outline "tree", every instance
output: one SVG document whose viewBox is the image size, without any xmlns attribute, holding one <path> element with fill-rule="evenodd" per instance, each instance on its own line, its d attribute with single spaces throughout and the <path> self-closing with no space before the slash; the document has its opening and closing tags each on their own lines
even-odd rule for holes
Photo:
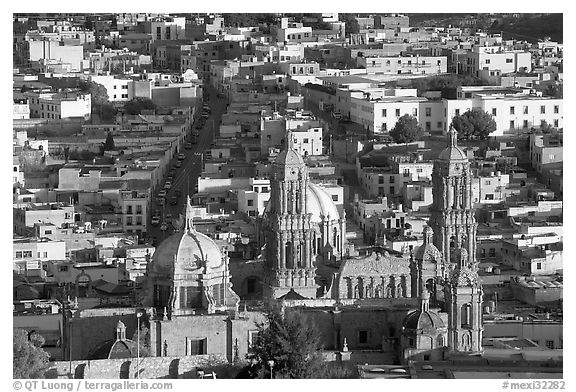
<svg viewBox="0 0 576 392">
<path fill-rule="evenodd" d="M 91 95 L 91 102 L 93 107 L 99 105 L 107 104 L 109 102 L 107 90 L 102 84 L 97 83 L 90 81 L 88 85 L 88 91 Z"/>
<path fill-rule="evenodd" d="M 452 124 L 458 132 L 460 138 L 465 139 L 475 138 L 484 140 L 488 138 L 490 134 L 496 130 L 496 123 L 490 114 L 480 109 L 472 109 L 459 116 L 455 116 L 453 119 Z M 457 129 L 459 125 L 462 129 Z M 461 119 L 457 119 L 457 117 L 461 117 Z"/>
<path fill-rule="evenodd" d="M 141 114 L 141 110 L 151 110 L 156 108 L 156 106 L 150 99 L 146 98 L 141 98 L 139 97 L 125 103 L 124 108 L 126 114 L 133 115 Z"/>
<path fill-rule="evenodd" d="M 112 132 L 108 132 L 106 139 L 104 143 L 103 150 L 106 151 L 110 151 L 114 150 L 115 147 Z"/>
<path fill-rule="evenodd" d="M 44 338 L 40 335 L 36 333 L 29 334 L 28 331 L 20 329 L 13 329 L 13 378 L 18 379 L 43 378 L 45 372 L 48 367 L 49 355 L 41 347 L 44 343 Z"/>
<path fill-rule="evenodd" d="M 390 132 L 390 135 L 395 143 L 405 143 L 407 148 L 408 143 L 418 140 L 422 137 L 423 133 L 422 128 L 418 124 L 418 120 L 414 117 L 406 114 L 399 118 L 394 127 Z"/>
<path fill-rule="evenodd" d="M 266 313 L 266 322 L 258 325 L 259 332 L 257 340 L 247 358 L 255 364 L 248 370 L 252 377 L 265 378 L 270 378 L 270 367 L 267 361 L 274 360 L 273 375 L 277 378 L 316 378 L 322 369 L 323 361 L 319 351 L 321 347 L 320 335 L 314 323 L 298 311 L 287 311 L 283 313 L 277 310 L 271 310 Z"/>
<path fill-rule="evenodd" d="M 105 122 L 109 122 L 115 120 L 117 112 L 117 109 L 111 104 L 104 104 L 98 106 L 99 116 L 100 114 L 100 119 Z"/>
</svg>

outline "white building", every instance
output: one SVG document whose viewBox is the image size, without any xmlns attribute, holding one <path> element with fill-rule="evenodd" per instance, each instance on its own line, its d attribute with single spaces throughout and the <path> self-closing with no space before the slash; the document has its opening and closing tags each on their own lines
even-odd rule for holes
<svg viewBox="0 0 576 392">
<path fill-rule="evenodd" d="M 29 99 L 31 117 L 38 118 L 52 119 L 56 120 L 68 118 L 81 117 L 87 120 L 91 118 L 91 94 L 72 91 L 73 92 L 51 93 L 40 93 L 30 92 L 26 93 Z"/>
<path fill-rule="evenodd" d="M 106 89 L 108 96 L 108 100 L 111 102 L 120 102 L 132 100 L 134 98 L 133 93 L 134 89 L 129 87 L 133 82 L 131 79 L 123 78 L 113 75 L 95 75 L 91 76 L 91 80 L 96 83 L 103 85 Z"/>
<path fill-rule="evenodd" d="M 401 75 L 405 74 L 424 75 L 447 73 L 447 56 L 424 56 L 412 55 L 410 56 L 382 56 L 356 57 L 357 66 L 365 68 L 368 74 L 397 74 Z"/>
<path fill-rule="evenodd" d="M 263 214 L 266 204 L 270 198 L 270 179 L 249 178 L 249 189 L 242 189 L 238 190 L 238 210 L 247 214 L 251 217 L 259 216 Z"/>
</svg>

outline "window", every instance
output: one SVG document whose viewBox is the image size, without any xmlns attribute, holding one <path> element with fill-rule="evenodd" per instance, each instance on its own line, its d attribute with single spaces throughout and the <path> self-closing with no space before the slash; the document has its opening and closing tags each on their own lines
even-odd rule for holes
<svg viewBox="0 0 576 392">
<path fill-rule="evenodd" d="M 439 122 L 437 122 L 437 128 L 440 128 L 438 129 L 442 128 L 443 124 L 441 121 Z"/>
<path fill-rule="evenodd" d="M 378 181 L 379 184 L 384 184 L 384 180 L 383 176 L 379 176 Z"/>
<path fill-rule="evenodd" d="M 460 109 L 456 109 L 455 111 L 455 115 L 458 116 L 460 115 Z"/>
<path fill-rule="evenodd" d="M 338 195 L 332 195 L 332 200 L 334 201 L 338 201 Z"/>
<path fill-rule="evenodd" d="M 67 266 L 59 266 L 58 269 L 59 272 L 68 272 L 69 267 Z"/>
<path fill-rule="evenodd" d="M 396 117 L 400 117 L 400 109 L 396 109 L 395 111 Z"/>
<path fill-rule="evenodd" d="M 512 107 L 510 107 L 510 114 L 513 115 L 515 114 L 515 109 L 512 105 Z"/>
<path fill-rule="evenodd" d="M 513 59 L 511 58 L 507 58 L 506 61 L 506 63 L 513 63 Z"/>
<path fill-rule="evenodd" d="M 359 330 L 358 333 L 358 344 L 362 345 L 364 344 L 368 344 L 368 337 L 369 335 L 367 330 Z"/>
<path fill-rule="evenodd" d="M 413 116 L 417 116 L 418 114 L 418 110 L 417 108 L 413 108 L 412 113 Z"/>
<path fill-rule="evenodd" d="M 425 108 L 425 115 L 426 117 L 430 117 L 431 115 L 431 109 L 432 108 L 429 107 Z"/>
<path fill-rule="evenodd" d="M 485 59 L 485 63 L 488 64 L 490 64 L 490 59 Z"/>
<path fill-rule="evenodd" d="M 23 252 L 21 251 L 16 251 L 16 258 L 21 259 L 19 258 L 23 258 Z"/>
<path fill-rule="evenodd" d="M 268 193 L 269 191 L 267 186 L 263 186 L 262 189 L 262 193 Z"/>
<path fill-rule="evenodd" d="M 538 262 L 536 266 L 537 271 L 538 270 L 541 270 L 542 268 L 542 263 L 540 262 Z"/>
<path fill-rule="evenodd" d="M 186 355 L 202 355 L 206 354 L 206 338 L 201 339 L 187 338 L 186 339 Z"/>
<path fill-rule="evenodd" d="M 387 116 L 387 109 L 382 109 L 382 116 L 385 117 Z"/>
<path fill-rule="evenodd" d="M 523 120 L 523 128 L 528 128 L 528 120 Z"/>
<path fill-rule="evenodd" d="M 496 116 L 497 114 L 497 110 L 498 109 L 494 108 L 492 110 L 492 116 Z"/>
<path fill-rule="evenodd" d="M 489 248 L 489 257 L 493 257 L 497 256 L 495 254 L 495 248 Z"/>
<path fill-rule="evenodd" d="M 303 141 L 303 143 L 308 144 L 309 143 L 309 139 L 308 138 L 304 138 Z"/>
<path fill-rule="evenodd" d="M 554 349 L 554 341 L 552 340 L 546 340 L 546 347 L 550 349 Z"/>
<path fill-rule="evenodd" d="M 384 123 L 382 125 L 382 131 L 387 131 L 387 125 L 388 124 Z"/>
<path fill-rule="evenodd" d="M 540 110 L 541 114 L 545 114 L 546 110 L 546 107 L 543 105 L 541 105 Z"/>
<path fill-rule="evenodd" d="M 556 129 L 559 125 L 559 121 L 560 120 L 556 119 L 554 121 L 554 127 L 556 127 Z"/>
<path fill-rule="evenodd" d="M 248 331 L 248 340 L 249 348 L 251 348 L 255 345 L 258 344 L 259 336 L 259 331 L 255 330 L 251 331 Z M 248 282 L 248 292 L 255 292 L 255 288 L 254 290 L 256 280 L 254 279 L 249 279 Z M 253 282 L 253 291 L 250 291 L 250 282 Z"/>
<path fill-rule="evenodd" d="M 249 206 L 253 206 L 254 204 L 254 200 L 251 200 L 251 199 L 247 201 L 247 205 Z"/>
<path fill-rule="evenodd" d="M 48 252 L 43 252 L 43 258 L 47 258 L 48 256 Z"/>
<path fill-rule="evenodd" d="M 129 226 L 131 226 L 133 222 L 132 219 L 132 217 L 130 216 L 127 217 L 127 223 L 125 223 Z"/>
<path fill-rule="evenodd" d="M 142 225 L 142 218 L 141 216 L 137 216 L 136 219 L 136 225 Z"/>
<path fill-rule="evenodd" d="M 558 114 L 559 112 L 559 105 L 555 105 L 554 108 L 554 114 Z"/>
<path fill-rule="evenodd" d="M 390 186 L 390 192 L 388 192 L 392 195 L 396 194 L 395 193 L 395 188 L 394 186 Z"/>
<path fill-rule="evenodd" d="M 32 256 L 32 251 L 23 251 L 23 257 L 26 258 L 31 258 Z"/>
<path fill-rule="evenodd" d="M 142 213 L 142 205 L 137 205 L 136 208 L 136 214 L 141 215 Z"/>
<path fill-rule="evenodd" d="M 395 177 L 394 176 L 390 176 L 389 178 L 389 182 L 392 183 L 396 182 L 395 181 Z"/>
<path fill-rule="evenodd" d="M 431 129 L 431 122 L 427 122 L 426 121 L 425 126 L 426 131 L 430 131 Z"/>
<path fill-rule="evenodd" d="M 514 120 L 510 120 L 510 127 L 509 125 L 510 129 L 516 128 L 515 127 L 515 125 Z"/>
<path fill-rule="evenodd" d="M 524 106 L 523 109 L 523 114 L 529 114 L 529 111 L 528 106 Z"/>
</svg>

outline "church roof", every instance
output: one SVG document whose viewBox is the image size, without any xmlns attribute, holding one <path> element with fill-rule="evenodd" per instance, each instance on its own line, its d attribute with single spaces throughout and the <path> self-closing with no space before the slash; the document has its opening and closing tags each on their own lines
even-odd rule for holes
<svg viewBox="0 0 576 392">
<path fill-rule="evenodd" d="M 407 258 L 393 256 L 385 252 L 383 254 L 374 252 L 371 255 L 359 258 L 350 258 L 344 261 L 340 268 L 340 274 L 342 277 L 351 276 L 360 276 L 364 275 L 373 276 L 387 276 L 395 274 L 410 274 L 410 260 Z"/>
<path fill-rule="evenodd" d="M 131 358 L 136 356 L 137 350 L 137 343 L 129 339 L 121 340 L 118 339 L 114 340 L 110 340 L 105 342 L 95 349 L 87 358 L 91 360 L 104 359 L 116 359 Z"/>
<path fill-rule="evenodd" d="M 428 310 L 429 311 L 423 311 L 419 310 L 411 312 L 407 315 L 404 321 L 403 326 L 405 330 L 415 330 L 422 333 L 436 333 L 438 329 L 444 328 L 445 327 L 444 323 L 440 317 L 436 312 Z"/>
<path fill-rule="evenodd" d="M 289 166 L 305 165 L 303 158 L 296 150 L 291 148 L 284 150 L 276 157 L 275 164 L 278 165 L 291 165 Z"/>
<path fill-rule="evenodd" d="M 298 293 L 292 288 L 287 293 L 280 297 L 278 298 L 281 300 L 297 300 L 308 299 Z"/>
<path fill-rule="evenodd" d="M 224 268 L 224 264 L 223 255 L 218 245 L 211 238 L 204 234 L 197 232 L 194 228 L 192 220 L 192 210 L 189 196 L 186 208 L 186 220 L 185 227 L 181 230 L 173 234 L 159 245 L 154 254 L 152 260 L 154 267 L 160 270 L 173 271 L 174 275 L 181 274 L 186 274 L 204 267 L 211 269 Z"/>
<path fill-rule="evenodd" d="M 448 132 L 448 144 L 446 148 L 439 154 L 438 160 L 445 161 L 468 161 L 467 155 L 465 154 L 463 150 L 458 147 L 457 142 L 457 133 L 455 129 L 451 126 L 450 130 Z"/>
</svg>

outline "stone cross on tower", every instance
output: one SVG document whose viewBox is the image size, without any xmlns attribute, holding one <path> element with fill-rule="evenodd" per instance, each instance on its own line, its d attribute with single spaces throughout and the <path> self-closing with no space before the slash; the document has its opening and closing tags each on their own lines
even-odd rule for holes
<svg viewBox="0 0 576 392">
<path fill-rule="evenodd" d="M 451 147 L 456 147 L 457 145 L 457 137 L 458 133 L 455 129 L 453 125 L 451 123 L 448 133 L 448 142 L 449 140 L 448 146 Z"/>
</svg>

